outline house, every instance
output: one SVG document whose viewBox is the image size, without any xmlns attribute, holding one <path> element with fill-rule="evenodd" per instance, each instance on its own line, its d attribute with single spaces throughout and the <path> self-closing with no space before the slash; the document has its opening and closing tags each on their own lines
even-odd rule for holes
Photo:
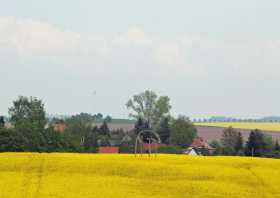
<svg viewBox="0 0 280 198">
<path fill-rule="evenodd" d="M 183 154 L 191 155 L 192 156 L 196 156 L 200 155 L 194 148 L 190 147 L 187 149 L 183 150 Z"/>
<path fill-rule="evenodd" d="M 208 143 L 203 140 L 203 138 L 199 137 L 195 137 L 197 138 L 194 138 L 191 144 L 186 151 L 187 153 L 185 154 L 193 153 L 195 151 L 196 153 L 200 155 L 209 155 L 213 154 L 213 153 L 215 149 L 211 147 Z M 193 151 L 191 150 L 195 150 Z"/>
<path fill-rule="evenodd" d="M 119 147 L 113 147 L 109 146 L 105 147 L 106 146 L 102 147 L 99 147 L 98 149 L 98 153 L 109 153 L 107 154 L 114 153 L 119 153 Z"/>
<path fill-rule="evenodd" d="M 12 123 L 8 122 L 6 122 L 4 126 L 6 129 L 13 129 L 14 127 L 14 125 Z"/>
<path fill-rule="evenodd" d="M 62 133 L 64 132 L 66 128 L 66 124 L 64 123 L 55 123 L 51 125 L 53 127 L 54 131 L 56 131 Z"/>
</svg>

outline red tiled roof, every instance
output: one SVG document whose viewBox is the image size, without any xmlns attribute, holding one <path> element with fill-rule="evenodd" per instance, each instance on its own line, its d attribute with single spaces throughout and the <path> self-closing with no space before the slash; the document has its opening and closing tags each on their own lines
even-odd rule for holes
<svg viewBox="0 0 280 198">
<path fill-rule="evenodd" d="M 203 148 L 212 149 L 212 147 L 207 143 L 202 139 L 204 138 L 198 137 L 196 138 L 194 138 L 192 143 L 191 143 L 190 147 L 197 148 Z"/>
<path fill-rule="evenodd" d="M 99 147 L 98 152 L 101 153 L 119 153 L 119 147 Z"/>
<path fill-rule="evenodd" d="M 64 132 L 66 128 L 66 124 L 62 123 L 56 123 L 58 124 L 54 124 L 52 125 L 55 131 L 62 133 Z"/>
<path fill-rule="evenodd" d="M 10 123 L 5 123 L 5 126 L 3 126 L 7 129 L 10 129 L 15 128 L 13 127 L 15 126 Z"/>
<path fill-rule="evenodd" d="M 204 142 L 202 138 L 194 138 L 190 146 L 191 147 L 204 147 Z"/>
</svg>

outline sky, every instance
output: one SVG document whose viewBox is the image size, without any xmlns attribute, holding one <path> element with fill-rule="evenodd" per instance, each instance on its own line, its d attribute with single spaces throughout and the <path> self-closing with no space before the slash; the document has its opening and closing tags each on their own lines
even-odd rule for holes
<svg viewBox="0 0 280 198">
<path fill-rule="evenodd" d="M 233 1 L 217 0 L 206 1 L 202 0 L 105 0 L 101 1 L 93 0 L 25 0 L 0 0 L 0 114 L 7 114 L 13 102 L 19 95 L 28 96 L 35 96 L 42 99 L 49 114 L 75 114 L 81 112 L 95 113 L 99 112 L 117 117 L 127 118 L 129 112 L 124 105 L 130 97 L 145 90 L 153 90 L 159 95 L 170 96 L 173 115 L 185 115 L 194 118 L 199 118 L 212 116 L 253 117 L 280 115 L 280 34 L 279 17 L 280 1 L 274 0 L 267 1 L 259 0 L 237 0 Z"/>
</svg>

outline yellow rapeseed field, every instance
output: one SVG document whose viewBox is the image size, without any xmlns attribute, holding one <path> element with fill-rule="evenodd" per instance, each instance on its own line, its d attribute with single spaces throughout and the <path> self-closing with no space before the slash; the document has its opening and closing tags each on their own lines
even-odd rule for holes
<svg viewBox="0 0 280 198">
<path fill-rule="evenodd" d="M 195 123 L 195 125 L 206 126 L 224 127 L 230 127 L 230 126 L 234 128 L 245 129 L 258 129 L 266 131 L 275 131 L 280 132 L 280 123 L 276 123 L 260 122 L 255 122 L 257 123 L 251 122 L 205 122 L 207 123 L 201 122 L 203 123 Z"/>
<path fill-rule="evenodd" d="M 184 155 L 160 155 L 150 158 L 145 155 L 138 157 L 132 155 L 86 154 L 55 154 L 17 153 L 2 153 L 0 156 L 0 198 L 91 198 L 95 197 L 100 198 L 142 198 L 146 197 L 161 198 L 163 197 L 190 198 L 275 198 L 280 197 L 280 160 L 270 159 L 263 159 L 239 157 L 192 157 Z"/>
</svg>

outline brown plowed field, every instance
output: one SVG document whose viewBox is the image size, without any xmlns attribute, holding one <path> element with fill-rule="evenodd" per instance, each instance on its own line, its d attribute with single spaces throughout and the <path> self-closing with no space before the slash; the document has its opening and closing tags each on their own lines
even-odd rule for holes
<svg viewBox="0 0 280 198">
<path fill-rule="evenodd" d="M 222 127 L 202 126 L 195 126 L 197 130 L 198 136 L 202 137 L 204 139 L 209 142 L 210 142 L 213 140 L 220 140 L 222 136 L 223 130 L 226 128 Z M 247 140 L 249 135 L 251 131 L 252 130 L 244 129 L 235 129 L 240 132 L 241 132 L 243 136 L 245 141 Z M 271 135 L 274 140 L 280 140 L 280 132 L 278 132 L 266 131 L 265 133 L 269 135 Z"/>
</svg>

